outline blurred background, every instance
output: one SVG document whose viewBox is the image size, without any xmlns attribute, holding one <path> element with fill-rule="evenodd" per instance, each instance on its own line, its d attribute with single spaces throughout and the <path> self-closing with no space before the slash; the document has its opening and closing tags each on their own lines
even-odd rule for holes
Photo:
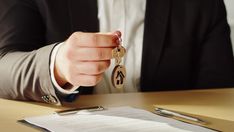
<svg viewBox="0 0 234 132">
<path fill-rule="evenodd" d="M 227 11 L 228 21 L 230 25 L 231 29 L 231 35 L 233 46 L 233 52 L 234 50 L 234 7 L 233 9 L 234 4 L 234 0 L 224 0 L 226 5 Z"/>
</svg>

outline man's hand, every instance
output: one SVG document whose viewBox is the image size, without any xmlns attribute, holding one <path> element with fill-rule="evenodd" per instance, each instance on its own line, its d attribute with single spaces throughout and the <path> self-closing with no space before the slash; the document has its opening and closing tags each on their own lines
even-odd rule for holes
<svg viewBox="0 0 234 132">
<path fill-rule="evenodd" d="M 119 45 L 119 37 L 121 37 L 121 34 L 118 30 L 117 32 L 104 34 L 98 33 L 90 33 L 76 32 L 71 35 L 61 46 L 58 51 L 55 62 L 55 67 L 54 71 L 56 80 L 61 87 L 68 83 L 74 86 L 93 86 L 97 84 L 102 78 L 104 72 L 110 65 L 110 59 L 112 59 L 112 49 Z"/>
</svg>

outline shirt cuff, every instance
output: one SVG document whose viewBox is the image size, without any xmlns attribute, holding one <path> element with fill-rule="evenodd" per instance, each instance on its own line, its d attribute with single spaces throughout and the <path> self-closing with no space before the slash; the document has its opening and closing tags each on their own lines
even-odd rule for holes
<svg viewBox="0 0 234 132">
<path fill-rule="evenodd" d="M 55 46 L 50 57 L 51 61 L 50 66 L 50 74 L 51 72 L 50 76 L 53 84 L 59 93 L 60 92 L 62 94 L 67 95 L 72 94 L 76 94 L 80 92 L 75 90 L 78 89 L 76 88 L 80 88 L 78 87 L 80 86 L 71 88 L 68 90 L 64 90 L 66 89 L 66 85 L 65 84 L 64 88 L 60 87 L 56 80 L 54 75 L 55 59 L 58 52 L 58 50 L 63 43 L 63 42 Z"/>
</svg>

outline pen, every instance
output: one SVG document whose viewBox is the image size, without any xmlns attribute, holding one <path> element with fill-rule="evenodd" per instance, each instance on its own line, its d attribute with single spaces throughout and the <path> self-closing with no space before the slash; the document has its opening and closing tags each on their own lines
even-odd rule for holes
<svg viewBox="0 0 234 132">
<path fill-rule="evenodd" d="M 197 118 L 183 114 L 176 112 L 168 110 L 161 108 L 155 108 L 155 113 L 163 116 L 172 117 L 183 119 L 194 122 L 202 124 L 206 124 L 206 122 L 198 118 Z"/>
<path fill-rule="evenodd" d="M 88 110 L 89 112 L 96 111 L 101 111 L 105 109 L 104 107 L 100 106 L 93 106 L 89 107 L 83 107 L 75 108 L 64 110 L 56 111 L 56 113 L 62 116 L 65 115 L 76 114 L 78 111 L 83 110 Z"/>
</svg>

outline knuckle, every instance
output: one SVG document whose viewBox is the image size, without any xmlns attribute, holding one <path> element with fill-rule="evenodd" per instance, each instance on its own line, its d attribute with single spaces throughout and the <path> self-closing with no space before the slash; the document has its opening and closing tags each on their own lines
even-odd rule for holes
<svg viewBox="0 0 234 132">
<path fill-rule="evenodd" d="M 85 55 L 85 52 L 82 51 L 82 48 L 77 47 L 79 48 L 68 47 L 64 54 L 64 57 L 70 62 L 74 62 L 76 60 L 82 60 Z"/>
<path fill-rule="evenodd" d="M 103 51 L 101 50 L 97 50 L 96 52 L 98 59 L 104 59 L 104 55 L 105 56 Z"/>
<path fill-rule="evenodd" d="M 74 51 L 72 55 L 73 58 L 77 60 L 83 60 L 85 56 L 87 56 L 86 50 L 85 52 L 82 48 L 77 48 L 72 50 L 74 50 Z"/>
<path fill-rule="evenodd" d="M 70 41 L 68 41 L 64 47 L 64 53 L 63 53 L 65 58 L 69 60 L 72 60 L 74 57 L 76 51 L 74 50 L 76 49 L 78 49 L 74 47 L 74 42 Z"/>
<path fill-rule="evenodd" d="M 102 61 L 104 62 L 99 62 L 94 65 L 93 66 L 93 72 L 95 75 L 103 73 L 110 65 L 110 61 Z"/>
<path fill-rule="evenodd" d="M 73 59 L 74 54 L 72 49 L 68 49 L 66 53 L 65 51 L 65 57 L 68 61 L 72 61 Z"/>
<path fill-rule="evenodd" d="M 74 49 L 75 47 L 79 46 L 79 41 L 78 41 L 80 37 L 81 39 L 81 37 L 83 33 L 81 32 L 74 32 L 69 38 L 67 41 L 68 45 L 72 48 Z"/>
<path fill-rule="evenodd" d="M 89 37 L 91 37 L 90 40 L 91 38 L 91 42 L 93 45 L 97 45 L 97 38 L 98 38 L 97 34 L 93 34 Z"/>
<path fill-rule="evenodd" d="M 68 43 L 69 45 L 73 45 L 78 35 L 77 36 L 77 32 L 73 32 L 75 33 L 72 33 L 68 39 Z"/>
<path fill-rule="evenodd" d="M 101 64 L 97 64 L 93 65 L 93 66 L 92 70 L 93 68 L 93 73 L 96 74 L 100 73 L 102 69 L 103 68 L 99 65 Z"/>
<path fill-rule="evenodd" d="M 70 36 L 77 38 L 79 38 L 80 35 L 82 35 L 82 32 L 75 32 Z"/>
</svg>

